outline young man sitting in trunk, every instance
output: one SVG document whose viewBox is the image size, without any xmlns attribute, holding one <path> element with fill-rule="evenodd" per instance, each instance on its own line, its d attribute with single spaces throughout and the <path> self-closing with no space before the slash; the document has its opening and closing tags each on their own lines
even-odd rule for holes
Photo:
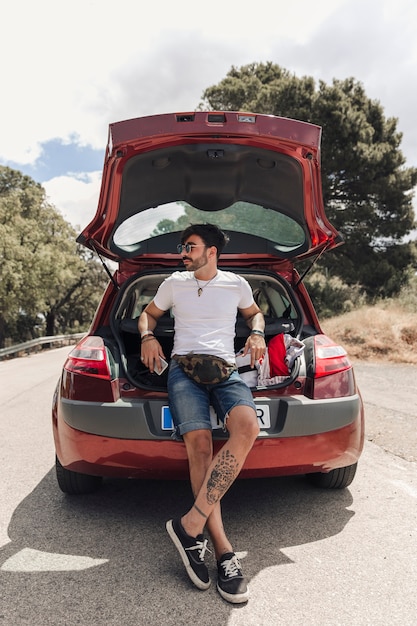
<svg viewBox="0 0 417 626">
<path fill-rule="evenodd" d="M 225 234 L 216 226 L 209 224 L 195 224 L 184 230 L 178 250 L 187 271 L 175 272 L 161 284 L 154 299 L 145 309 L 138 320 L 142 342 L 141 359 L 152 372 L 160 357 L 165 358 L 161 346 L 153 334 L 159 318 L 171 308 L 175 322 L 174 342 L 168 377 L 169 404 L 175 428 L 176 437 L 184 441 L 188 455 L 191 484 L 195 500 L 190 510 L 180 519 L 169 520 L 166 526 L 169 534 L 180 554 L 189 576 L 198 589 L 207 589 L 210 585 L 208 570 L 203 561 L 208 546 L 202 532 L 206 526 L 213 543 L 218 567 L 217 589 L 223 598 L 234 603 L 246 602 L 248 598 L 248 589 L 237 558 L 223 528 L 220 501 L 239 473 L 259 433 L 256 410 L 250 389 L 241 379 L 235 367 L 234 341 L 236 316 L 239 310 L 251 329 L 245 345 L 245 355 L 250 351 L 252 367 L 265 353 L 264 318 L 259 308 L 254 302 L 250 286 L 245 279 L 233 273 L 220 270 L 217 266 L 218 259 L 227 241 Z M 212 429 L 209 406 L 213 406 L 229 435 L 228 440 L 213 459 Z"/>
</svg>

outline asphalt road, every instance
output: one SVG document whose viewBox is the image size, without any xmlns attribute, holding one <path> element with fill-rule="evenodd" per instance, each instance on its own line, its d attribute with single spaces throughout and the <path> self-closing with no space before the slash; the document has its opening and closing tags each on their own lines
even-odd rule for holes
<svg viewBox="0 0 417 626">
<path fill-rule="evenodd" d="M 366 427 L 367 439 L 377 444 L 383 448 L 408 461 L 417 461 L 417 366 L 396 364 L 366 363 L 360 362 L 355 364 L 356 375 L 366 406 Z"/>
<path fill-rule="evenodd" d="M 368 439 L 356 478 L 349 489 L 342 491 L 323 491 L 309 487 L 302 478 L 237 481 L 224 500 L 225 522 L 250 583 L 251 599 L 246 606 L 234 607 L 221 600 L 214 586 L 204 593 L 192 587 L 163 527 L 167 518 L 182 513 L 190 501 L 189 487 L 182 482 L 106 481 L 102 490 L 94 495 L 72 498 L 64 496 L 57 487 L 53 470 L 54 452 L 50 421 L 51 396 L 68 347 L 50 352 L 0 363 L 0 470 L 0 626 L 140 626 L 181 625 L 210 626 L 349 626 L 414 626 L 417 622 L 417 519 L 416 408 L 417 368 L 358 363 L 355 367 L 366 405 Z M 208 566 L 214 575 L 214 561 L 211 555 Z"/>
</svg>

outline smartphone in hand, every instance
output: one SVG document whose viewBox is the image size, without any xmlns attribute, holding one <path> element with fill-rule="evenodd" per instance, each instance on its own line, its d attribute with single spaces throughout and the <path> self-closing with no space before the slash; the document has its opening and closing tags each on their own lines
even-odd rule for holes
<svg viewBox="0 0 417 626">
<path fill-rule="evenodd" d="M 165 371 L 168 366 L 168 363 L 161 357 L 159 357 L 159 363 L 157 358 L 154 361 L 154 372 L 159 375 L 160 375 Z"/>
</svg>

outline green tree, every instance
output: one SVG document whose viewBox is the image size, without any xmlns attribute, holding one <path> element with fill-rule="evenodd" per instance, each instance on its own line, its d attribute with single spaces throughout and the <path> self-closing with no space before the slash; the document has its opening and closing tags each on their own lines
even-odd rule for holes
<svg viewBox="0 0 417 626">
<path fill-rule="evenodd" d="M 299 78 L 274 63 L 260 63 L 232 69 L 219 84 L 206 89 L 199 108 L 206 110 L 237 110 L 270 114 L 298 119 L 320 125 L 323 129 L 322 162 L 323 195 L 327 214 L 331 222 L 338 228 L 347 244 L 321 258 L 320 267 L 349 285 L 361 285 L 371 297 L 387 297 L 396 294 L 409 279 L 415 256 L 412 244 L 404 240 L 415 226 L 412 203 L 413 189 L 417 183 L 417 169 L 405 166 L 405 159 L 400 149 L 402 136 L 397 129 L 397 119 L 384 117 L 383 109 L 379 102 L 368 98 L 362 85 L 352 78 L 341 80 L 334 79 L 331 85 L 306 77 Z"/>
<path fill-rule="evenodd" d="M 76 232 L 46 200 L 44 188 L 29 177 L 7 167 L 0 166 L 0 347 L 4 346 L 6 336 L 18 342 L 44 334 L 64 333 L 73 328 L 82 331 L 87 319 L 91 319 L 98 299 L 97 293 L 100 282 L 97 271 L 98 265 L 93 259 L 80 251 L 75 242 Z M 64 313 L 66 309 L 76 310 L 76 305 L 81 294 L 83 295 L 83 316 L 79 310 L 78 325 L 73 318 L 70 323 Z M 87 296 L 84 287 L 90 285 L 91 293 Z M 93 274 L 95 283 L 91 282 Z M 102 285 L 106 282 L 103 276 Z"/>
</svg>

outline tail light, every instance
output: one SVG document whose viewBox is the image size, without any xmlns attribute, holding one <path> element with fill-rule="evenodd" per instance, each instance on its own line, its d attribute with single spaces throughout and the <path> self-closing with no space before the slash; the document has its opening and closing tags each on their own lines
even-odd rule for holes
<svg viewBox="0 0 417 626">
<path fill-rule="evenodd" d="M 317 335 L 310 338 L 305 341 L 306 347 L 305 353 L 307 373 L 305 392 L 306 396 L 315 399 L 330 399 L 340 397 L 347 397 L 353 395 L 356 391 L 356 386 L 352 366 L 343 347 L 337 344 L 325 335 Z"/>
<path fill-rule="evenodd" d="M 335 343 L 325 335 L 316 335 L 314 339 L 315 365 L 315 377 L 317 378 L 337 373 L 351 368 L 351 364 L 343 347 Z"/>
<path fill-rule="evenodd" d="M 70 353 L 63 368 L 69 372 L 108 380 L 112 379 L 109 363 L 108 354 L 103 339 L 97 336 L 88 336 L 83 339 Z"/>
</svg>

